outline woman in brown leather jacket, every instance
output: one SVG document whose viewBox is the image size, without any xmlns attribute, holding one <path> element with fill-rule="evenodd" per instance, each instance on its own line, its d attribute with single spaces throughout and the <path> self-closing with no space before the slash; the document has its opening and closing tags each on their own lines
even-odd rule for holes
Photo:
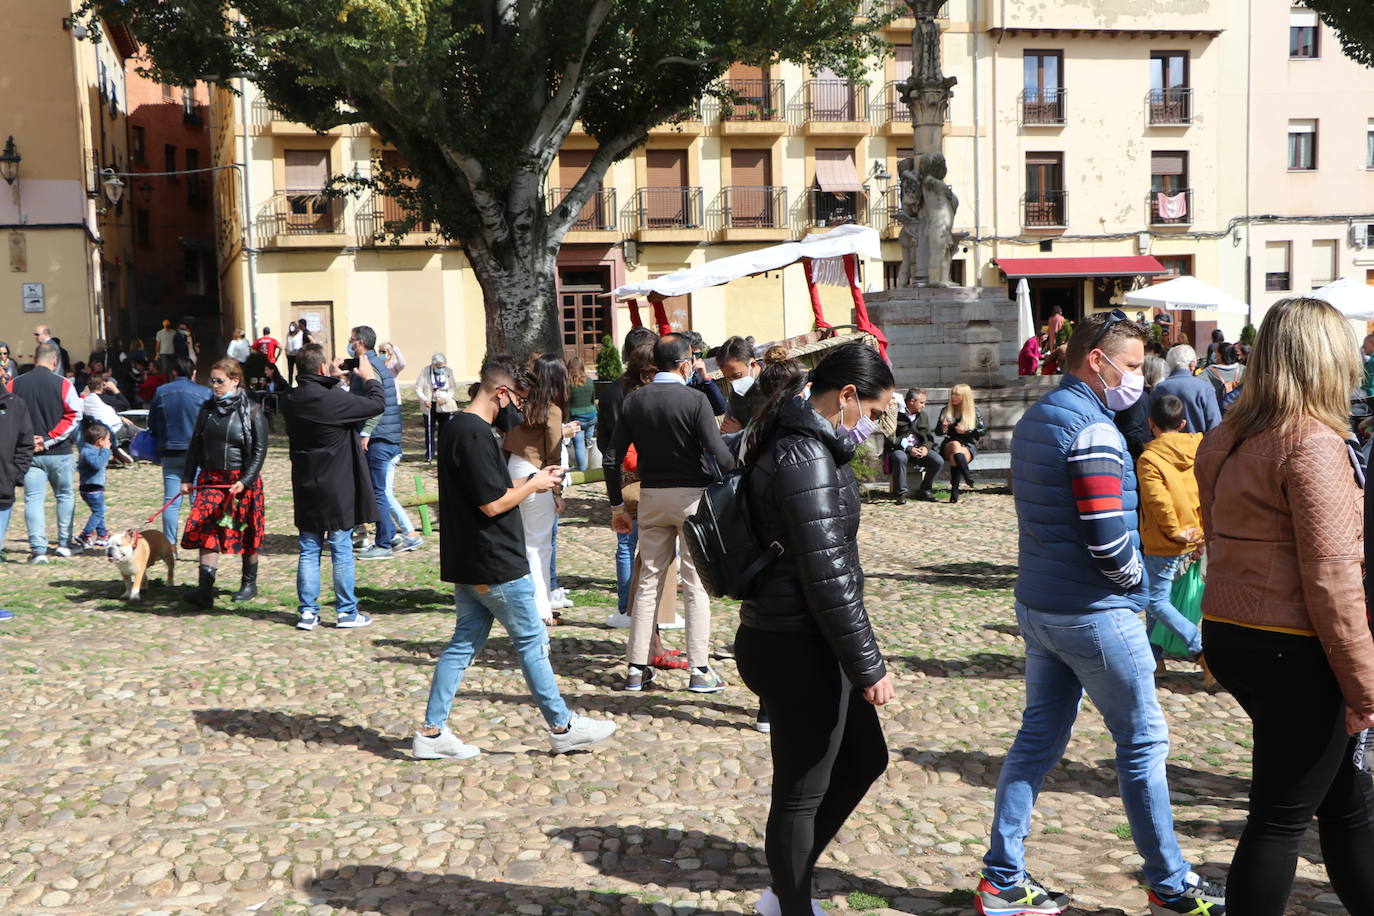
<svg viewBox="0 0 1374 916">
<path fill-rule="evenodd" d="M 1205 655 L 1217 680 L 1233 694 L 1254 723 L 1253 770 L 1249 815 L 1228 876 L 1227 910 L 1240 916 L 1282 916 L 1293 882 L 1300 842 L 1314 814 L 1318 820 L 1323 857 L 1333 888 L 1350 914 L 1374 915 L 1374 792 L 1369 774 L 1355 764 L 1358 732 L 1374 725 L 1374 647 L 1362 582 L 1362 475 L 1349 445 L 1349 397 L 1361 378 L 1356 342 L 1346 320 L 1328 303 L 1311 299 L 1289 299 L 1270 308 L 1257 337 L 1241 397 L 1200 447 L 1196 463 L 1209 563 L 1203 606 Z"/>
</svg>

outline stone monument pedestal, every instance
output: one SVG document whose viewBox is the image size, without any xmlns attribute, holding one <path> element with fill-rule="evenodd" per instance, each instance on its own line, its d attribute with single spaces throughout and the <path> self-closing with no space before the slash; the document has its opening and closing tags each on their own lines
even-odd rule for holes
<svg viewBox="0 0 1374 916">
<path fill-rule="evenodd" d="M 889 339 L 889 356 L 898 387 L 946 388 L 961 382 L 983 390 L 1018 385 L 1017 360 L 1022 341 L 1018 341 L 1016 305 L 1001 287 L 957 288 L 897 288 L 864 295 L 871 317 Z"/>
</svg>

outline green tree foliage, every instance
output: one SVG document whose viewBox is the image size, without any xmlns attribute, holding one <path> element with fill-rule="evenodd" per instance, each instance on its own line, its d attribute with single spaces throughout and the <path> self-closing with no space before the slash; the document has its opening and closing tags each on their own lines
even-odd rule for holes
<svg viewBox="0 0 1374 916">
<path fill-rule="evenodd" d="M 1337 32 L 1347 55 L 1366 66 L 1374 67 L 1374 4 L 1367 0 L 1305 0 L 1305 5 L 1318 12 L 1322 20 Z"/>
<path fill-rule="evenodd" d="M 879 50 L 875 20 L 856 19 L 860 0 L 234 0 L 87 0 L 88 11 L 126 22 L 148 51 L 152 78 L 179 85 L 204 77 L 227 85 L 233 74 L 247 74 L 282 115 L 322 131 L 342 123 L 367 122 L 407 159 L 407 173 L 374 168 L 372 176 L 353 182 L 399 198 L 409 220 L 387 229 L 394 235 L 424 220 L 462 244 L 485 294 L 488 347 L 518 353 L 562 348 L 554 294 L 555 261 L 561 242 L 610 165 L 644 141 L 648 131 L 709 93 L 733 60 L 756 64 L 785 58 L 859 73 L 861 60 Z M 549 166 L 576 120 L 597 143 L 591 166 L 562 201 L 544 201 Z"/>
</svg>

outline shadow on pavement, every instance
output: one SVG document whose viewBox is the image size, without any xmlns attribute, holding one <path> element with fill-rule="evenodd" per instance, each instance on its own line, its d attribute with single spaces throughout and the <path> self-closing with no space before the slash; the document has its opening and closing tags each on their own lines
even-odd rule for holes
<svg viewBox="0 0 1374 916">
<path fill-rule="evenodd" d="M 961 659 L 933 659 L 916 656 L 908 656 L 894 659 L 913 671 L 931 677 L 1005 679 L 1023 678 L 1025 674 L 1025 661 L 1023 656 L 999 653 L 980 652 Z"/>
<path fill-rule="evenodd" d="M 920 567 L 911 573 L 876 573 L 866 574 L 867 578 L 920 583 L 930 585 L 939 585 L 985 589 L 1009 589 L 1014 586 L 1018 570 L 1017 566 L 980 561 L 938 564 Z"/>
<path fill-rule="evenodd" d="M 616 692 L 579 695 L 566 694 L 565 699 L 569 707 L 585 714 L 608 713 L 621 716 L 648 715 L 655 719 L 669 720 L 715 728 L 732 728 L 754 733 L 757 700 L 749 693 L 744 705 L 697 699 L 680 699 L 669 696 L 666 691 L 651 690 L 641 693 Z M 454 705 L 477 701 L 492 701 L 517 705 L 531 705 L 533 701 L 528 693 L 508 694 L 489 692 L 466 693 L 460 688 Z M 566 683 L 568 676 L 560 672 L 560 681 Z M 722 718 L 712 717 L 704 713 L 720 713 Z"/>
<path fill-rule="evenodd" d="M 265 709 L 237 709 L 211 708 L 191 711 L 198 725 L 232 736 L 283 742 L 300 740 L 306 743 L 358 747 L 385 759 L 410 760 L 410 756 L 400 749 L 406 746 L 406 741 L 389 738 L 372 729 L 344 723 L 339 715 L 320 715 Z"/>
<path fill-rule="evenodd" d="M 72 602 L 100 602 L 94 609 L 101 611 L 126 611 L 133 613 L 172 617 L 213 616 L 231 616 L 257 620 L 294 623 L 297 618 L 294 608 L 285 610 L 263 606 L 261 597 L 254 603 L 234 603 L 231 596 L 238 583 L 237 570 L 232 570 L 230 576 L 219 585 L 215 606 L 208 608 L 199 608 L 185 602 L 182 597 L 194 587 L 180 581 L 187 569 L 187 564 L 181 563 L 177 586 L 168 587 L 161 579 L 148 581 L 140 602 L 125 601 L 120 597 L 123 593 L 122 580 L 55 580 L 49 584 L 56 587 L 73 589 L 65 597 Z M 195 567 L 190 565 L 190 574 L 194 576 Z"/>
</svg>

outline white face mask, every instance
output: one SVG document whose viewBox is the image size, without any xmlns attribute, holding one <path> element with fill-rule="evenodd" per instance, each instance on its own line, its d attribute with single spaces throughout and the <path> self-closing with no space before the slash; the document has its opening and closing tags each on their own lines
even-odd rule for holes
<svg viewBox="0 0 1374 916">
<path fill-rule="evenodd" d="M 750 391 L 755 384 L 755 380 L 752 376 L 746 375 L 742 377 L 734 380 L 730 383 L 732 391 L 738 396 L 742 397 Z"/>
<path fill-rule="evenodd" d="M 1103 381 L 1106 406 L 1111 410 L 1118 411 L 1129 409 L 1140 399 L 1144 391 L 1144 382 L 1143 375 L 1126 372 L 1119 367 L 1103 353 L 1103 358 L 1122 375 L 1120 383 L 1115 386 L 1107 386 L 1102 376 L 1098 374 L 1099 381 Z"/>
</svg>

